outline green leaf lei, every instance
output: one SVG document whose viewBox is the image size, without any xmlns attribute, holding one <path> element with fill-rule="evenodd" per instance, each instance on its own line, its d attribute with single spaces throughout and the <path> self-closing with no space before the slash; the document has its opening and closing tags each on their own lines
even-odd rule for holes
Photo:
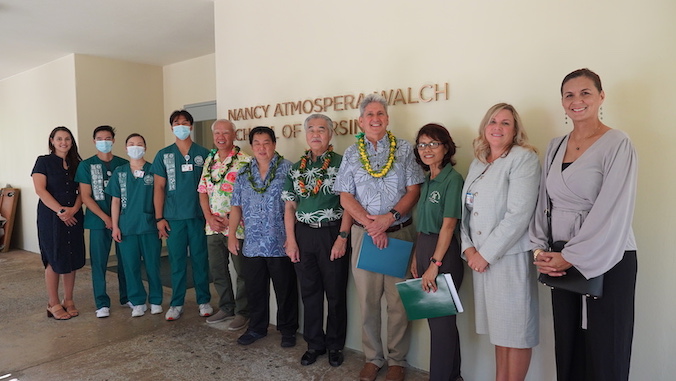
<svg viewBox="0 0 676 381">
<path fill-rule="evenodd" d="M 397 142 L 395 136 L 389 131 L 386 132 L 389 140 L 389 147 L 388 160 L 380 171 L 377 172 L 373 170 L 366 151 L 365 138 L 365 134 L 362 132 L 356 135 L 357 141 L 358 154 L 363 167 L 367 172 L 367 173 L 373 177 L 380 178 L 385 176 L 393 166 L 395 159 L 395 154 L 397 146 Z"/>
<path fill-rule="evenodd" d="M 258 193 L 261 194 L 265 193 L 268 188 L 273 180 L 275 179 L 276 175 L 276 171 L 280 163 L 284 157 L 275 152 L 278 156 L 274 164 L 270 169 L 272 172 L 268 179 L 265 183 L 263 187 L 259 188 L 255 186 L 255 180 L 252 174 L 251 167 L 252 166 L 251 162 L 247 163 L 243 173 L 248 173 L 248 180 L 253 190 Z"/>
<path fill-rule="evenodd" d="M 215 156 L 218 151 L 217 149 L 212 149 L 207 157 L 207 161 L 211 159 L 205 175 L 205 180 L 214 184 L 220 183 L 230 170 L 238 159 L 238 154 L 240 151 L 240 147 L 236 146 L 234 148 L 235 153 L 232 156 L 230 162 L 226 166 L 224 170 L 218 170 L 216 178 L 212 178 L 212 173 L 215 160 Z"/>
</svg>

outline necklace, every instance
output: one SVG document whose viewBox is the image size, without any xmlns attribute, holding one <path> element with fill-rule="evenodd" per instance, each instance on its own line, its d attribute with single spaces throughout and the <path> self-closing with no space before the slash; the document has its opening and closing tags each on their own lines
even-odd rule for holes
<svg viewBox="0 0 676 381">
<path fill-rule="evenodd" d="M 283 156 L 277 154 L 278 156 L 273 165 L 270 169 L 271 173 L 268 178 L 265 182 L 263 188 L 256 187 L 254 178 L 252 174 L 251 167 L 251 162 L 247 164 L 243 173 L 248 173 L 248 180 L 253 190 L 258 193 L 261 194 L 265 193 L 268 188 L 273 180 L 274 180 L 276 175 L 276 171 L 278 167 L 280 162 L 283 160 Z"/>
<path fill-rule="evenodd" d="M 576 144 L 573 144 L 576 146 L 576 150 L 580 150 L 582 144 L 583 143 L 588 139 L 592 137 L 596 134 L 600 127 L 600 125 L 598 125 L 591 134 L 581 139 L 581 144 L 580 141 L 576 138 L 575 140 Z"/>
<path fill-rule="evenodd" d="M 357 134 L 357 145 L 360 161 L 363 167 L 367 172 L 370 175 L 377 178 L 384 177 L 392 167 L 394 163 L 397 144 L 395 136 L 389 131 L 386 132 L 390 143 L 388 157 L 387 161 L 381 170 L 377 172 L 373 170 L 366 151 L 365 139 L 364 132 Z"/>
<path fill-rule="evenodd" d="M 307 173 L 307 164 L 308 158 L 311 154 L 310 149 L 306 150 L 303 156 L 301 157 L 299 169 L 300 175 L 298 178 L 298 184 L 301 196 L 309 197 L 317 195 L 323 182 L 327 175 L 327 171 L 333 157 L 333 146 L 329 145 L 327 152 L 325 154 L 325 158 L 322 166 L 319 170 L 318 176 L 316 177 L 315 185 L 311 191 L 308 191 L 304 182 L 301 177 Z M 309 175 L 305 176 L 309 178 Z"/>
<path fill-rule="evenodd" d="M 215 156 L 218 151 L 217 149 L 212 149 L 207 157 L 207 161 L 209 161 L 208 169 L 205 175 L 205 180 L 210 182 L 214 184 L 220 183 L 230 170 L 234 164 L 237 160 L 240 149 L 237 145 L 234 148 L 234 152 L 229 163 L 228 163 L 224 169 L 222 168 L 216 173 L 216 177 L 212 177 L 213 166 L 217 160 L 215 160 Z"/>
</svg>

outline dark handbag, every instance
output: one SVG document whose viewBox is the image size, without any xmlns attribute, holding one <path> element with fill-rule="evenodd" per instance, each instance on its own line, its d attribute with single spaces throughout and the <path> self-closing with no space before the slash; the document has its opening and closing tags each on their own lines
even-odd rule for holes
<svg viewBox="0 0 676 381">
<path fill-rule="evenodd" d="M 566 274 L 562 276 L 551 276 L 541 273 L 538 278 L 540 282 L 552 288 L 564 290 L 587 296 L 589 298 L 598 299 L 602 297 L 603 291 L 603 274 L 597 277 L 587 279 L 573 266 L 566 270 Z M 545 188 L 548 204 L 548 208 L 545 212 L 547 217 L 549 252 L 561 252 L 568 241 L 559 241 L 553 242 L 552 234 L 551 217 L 552 202 Z M 564 138 L 555 151 L 550 164 L 550 168 L 557 153 L 563 142 Z"/>
<path fill-rule="evenodd" d="M 538 278 L 540 282 L 552 288 L 564 290 L 587 296 L 588 298 L 597 299 L 601 298 L 603 293 L 603 275 L 589 279 L 587 279 L 573 266 L 566 270 L 566 275 L 560 276 L 551 276 L 541 273 Z M 551 244 L 550 252 L 561 252 L 567 241 L 557 241 Z"/>
</svg>

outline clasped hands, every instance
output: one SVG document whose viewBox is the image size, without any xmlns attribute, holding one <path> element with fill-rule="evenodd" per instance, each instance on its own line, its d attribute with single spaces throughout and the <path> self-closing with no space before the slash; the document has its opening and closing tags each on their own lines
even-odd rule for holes
<svg viewBox="0 0 676 381">
<path fill-rule="evenodd" d="M 549 252 L 543 251 L 538 254 L 533 263 L 537 268 L 538 272 L 551 276 L 562 276 L 566 274 L 566 270 L 573 266 L 572 264 L 566 261 L 563 257 L 560 252 Z"/>
<path fill-rule="evenodd" d="M 386 230 L 390 227 L 392 223 L 394 218 L 391 213 L 387 213 L 380 215 L 367 215 L 368 222 L 364 226 L 368 235 L 371 237 L 375 246 L 380 249 L 386 248 L 388 243 L 388 238 L 386 234 Z"/>
</svg>

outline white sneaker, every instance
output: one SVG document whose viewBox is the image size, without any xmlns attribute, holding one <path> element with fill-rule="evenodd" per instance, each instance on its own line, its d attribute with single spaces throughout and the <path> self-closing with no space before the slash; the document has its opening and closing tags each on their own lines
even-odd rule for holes
<svg viewBox="0 0 676 381">
<path fill-rule="evenodd" d="M 132 308 L 135 306 L 129 301 L 126 303 L 121 304 L 121 307 L 125 307 Z"/>
<path fill-rule="evenodd" d="M 179 319 L 182 314 L 183 308 L 183 306 L 170 306 L 164 318 L 168 321 L 176 320 Z"/>
<path fill-rule="evenodd" d="M 200 304 L 199 306 L 199 310 L 200 316 L 205 317 L 211 316 L 213 312 L 213 308 L 209 305 L 211 304 Z"/>
<path fill-rule="evenodd" d="M 96 317 L 99 318 L 105 318 L 110 316 L 110 311 L 109 307 L 103 307 L 97 310 L 96 311 Z"/>
<path fill-rule="evenodd" d="M 144 304 L 140 305 L 136 305 L 132 307 L 131 317 L 139 317 L 144 315 L 147 309 L 147 306 Z"/>
<path fill-rule="evenodd" d="M 161 314 L 163 311 L 163 309 L 161 305 L 151 304 L 151 314 Z"/>
</svg>

